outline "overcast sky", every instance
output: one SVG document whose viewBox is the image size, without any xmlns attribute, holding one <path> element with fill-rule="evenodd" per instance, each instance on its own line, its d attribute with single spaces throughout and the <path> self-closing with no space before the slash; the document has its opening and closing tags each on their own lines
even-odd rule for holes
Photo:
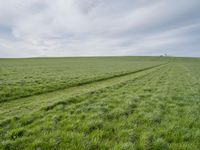
<svg viewBox="0 0 200 150">
<path fill-rule="evenodd" d="M 116 56 L 123 55 L 160 55 L 166 53 L 175 56 L 200 56 L 200 0 L 0 0 L 0 57 L 26 57 L 61 56 L 101 56 L 112 55 Z"/>
</svg>

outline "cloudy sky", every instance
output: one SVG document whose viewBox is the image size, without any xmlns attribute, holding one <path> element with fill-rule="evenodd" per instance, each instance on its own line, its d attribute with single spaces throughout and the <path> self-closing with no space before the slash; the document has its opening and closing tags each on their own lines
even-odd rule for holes
<svg viewBox="0 0 200 150">
<path fill-rule="evenodd" d="M 116 56 L 123 55 L 160 55 L 166 53 L 175 56 L 200 56 L 200 0 L 0 0 L 0 57 L 32 57 L 55 56 L 100 56 L 112 55 Z"/>
</svg>

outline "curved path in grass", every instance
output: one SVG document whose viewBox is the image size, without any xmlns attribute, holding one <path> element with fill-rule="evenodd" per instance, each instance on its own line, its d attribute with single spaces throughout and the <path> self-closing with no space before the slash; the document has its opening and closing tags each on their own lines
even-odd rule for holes
<svg viewBox="0 0 200 150">
<path fill-rule="evenodd" d="M 103 79 L 96 81 L 87 83 L 77 86 L 73 87 L 46 93 L 45 93 L 38 95 L 27 97 L 5 102 L 2 102 L 0 106 L 0 124 L 5 121 L 14 117 L 19 117 L 25 114 L 30 114 L 43 108 L 50 107 L 59 102 L 71 97 L 79 95 L 93 91 L 95 91 L 118 84 L 132 80 L 137 80 L 138 78 L 142 78 L 147 75 L 158 70 L 159 69 L 161 69 L 167 65 L 169 65 L 169 63 L 165 63 L 165 64 L 158 65 L 131 72 L 119 75 L 114 76 L 109 78 Z"/>
</svg>

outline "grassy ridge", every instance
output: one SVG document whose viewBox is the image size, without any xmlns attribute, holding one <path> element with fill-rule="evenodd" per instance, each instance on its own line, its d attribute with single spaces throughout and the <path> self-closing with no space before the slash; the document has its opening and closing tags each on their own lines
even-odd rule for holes
<svg viewBox="0 0 200 150">
<path fill-rule="evenodd" d="M 0 79 L 0 102 L 19 98 L 52 91 L 91 82 L 108 78 L 110 77 L 128 73 L 144 68 L 149 67 L 167 62 L 169 59 L 162 59 L 158 57 L 106 57 L 100 58 L 42 58 L 20 59 L 0 59 L 0 72 L 1 70 Z"/>
<path fill-rule="evenodd" d="M 55 103 L 48 106 L 46 103 L 44 109 L 40 109 L 29 114 L 25 113 L 22 116 L 14 117 L 8 121 L 1 124 L 0 135 L 1 149 L 118 149 L 134 149 L 143 150 L 151 149 L 155 150 L 166 149 L 172 150 L 177 149 L 198 150 L 200 146 L 200 93 L 200 63 L 199 59 L 176 58 L 168 64 L 161 67 L 156 68 L 114 79 L 110 81 L 102 82 L 100 88 L 96 88 L 97 85 L 93 84 L 90 85 L 94 90 L 86 92 L 80 89 L 80 94 L 75 93 L 69 97 L 65 96 L 66 91 L 60 91 L 60 93 L 55 93 Z M 15 101 L 4 102 L 0 108 L 0 114 L 7 116 L 12 111 L 13 103 L 16 105 L 19 100 L 19 108 L 24 106 L 19 99 Z M 46 98 L 41 96 L 33 97 L 32 102 L 40 103 L 34 99 Z M 8 112 L 4 111 L 10 104 L 10 109 Z M 63 100 L 58 96 L 63 93 Z M 24 113 L 19 111 L 18 113 Z"/>
</svg>

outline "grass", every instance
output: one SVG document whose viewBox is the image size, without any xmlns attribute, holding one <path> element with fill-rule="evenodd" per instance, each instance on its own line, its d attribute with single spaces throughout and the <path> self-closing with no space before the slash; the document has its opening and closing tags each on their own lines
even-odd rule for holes
<svg viewBox="0 0 200 150">
<path fill-rule="evenodd" d="M 104 80 L 96 80 L 91 76 L 92 82 L 80 85 L 73 85 L 73 87 L 66 86 L 66 88 L 54 89 L 54 92 L 45 91 L 40 94 L 35 93 L 28 97 L 22 98 L 2 100 L 0 108 L 0 149 L 93 149 L 120 149 L 155 150 L 163 150 L 167 149 L 172 150 L 198 150 L 200 146 L 200 74 L 200 59 L 188 58 L 175 58 L 171 59 L 167 58 L 145 57 L 120 57 L 118 58 L 84 58 L 92 62 L 92 66 L 94 66 L 102 61 L 102 65 L 98 66 L 96 70 L 99 70 L 104 76 L 104 71 L 111 66 L 115 66 L 111 71 L 112 78 L 107 76 Z M 130 64 L 123 68 L 114 65 L 120 62 Z M 105 70 L 101 72 L 101 68 L 106 64 L 109 66 Z M 4 64 L 11 61 L 22 61 L 20 60 L 3 60 Z M 129 74 L 121 74 L 124 72 L 129 72 Z M 120 77 L 115 75 L 120 73 Z M 5 73 L 8 69 L 4 68 Z M 14 76 L 11 77 L 17 81 Z M 74 75 L 77 75 L 75 70 Z M 135 72 L 137 70 L 141 71 Z"/>
<path fill-rule="evenodd" d="M 115 58 L 110 57 L 106 58 L 100 58 L 50 58 L 42 59 L 44 58 L 24 59 L 0 59 L 0 72 L 1 70 L 0 79 L 1 88 L 0 95 L 0 102 L 34 95 L 66 88 L 96 81 L 112 77 L 117 75 L 121 75 L 141 69 L 147 67 L 149 67 L 160 64 L 167 61 L 167 59 L 165 60 L 153 57 L 150 58 L 144 57 L 142 59 L 139 57 L 119 57 Z"/>
</svg>

